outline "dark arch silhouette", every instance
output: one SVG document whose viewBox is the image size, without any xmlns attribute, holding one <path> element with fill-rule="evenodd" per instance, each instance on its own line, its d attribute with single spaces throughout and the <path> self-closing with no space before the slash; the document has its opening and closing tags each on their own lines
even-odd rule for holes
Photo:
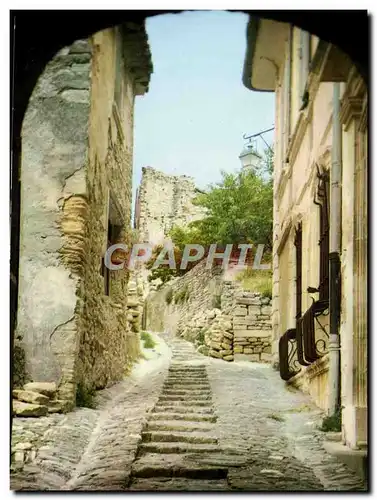
<svg viewBox="0 0 377 500">
<path fill-rule="evenodd" d="M 12 347 L 17 310 L 17 285 L 18 275 L 20 191 L 18 180 L 18 173 L 21 150 L 21 126 L 28 102 L 37 80 L 46 65 L 60 48 L 69 45 L 75 40 L 85 38 L 96 32 L 127 21 L 140 21 L 153 16 L 165 14 L 181 14 L 184 10 L 75 11 L 30 11 L 20 10 L 10 12 L 11 80 L 11 184 L 10 188 L 11 206 L 11 253 L 10 266 L 11 274 L 10 289 L 11 309 L 10 313 L 11 345 Z M 367 11 L 357 10 L 339 11 L 335 10 L 323 11 L 273 11 L 253 10 L 249 11 L 229 10 L 229 12 L 242 12 L 254 16 L 273 19 L 298 26 L 326 41 L 333 43 L 348 54 L 367 83 L 369 74 L 369 20 Z"/>
</svg>

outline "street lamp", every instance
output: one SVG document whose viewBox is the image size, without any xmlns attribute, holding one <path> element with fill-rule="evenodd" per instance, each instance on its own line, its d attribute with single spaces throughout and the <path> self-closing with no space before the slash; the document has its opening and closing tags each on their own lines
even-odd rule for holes
<svg viewBox="0 0 377 500">
<path fill-rule="evenodd" d="M 246 144 L 239 156 L 243 169 L 248 170 L 253 170 L 255 171 L 258 167 L 262 158 L 258 153 L 256 149 L 252 143 Z"/>
</svg>

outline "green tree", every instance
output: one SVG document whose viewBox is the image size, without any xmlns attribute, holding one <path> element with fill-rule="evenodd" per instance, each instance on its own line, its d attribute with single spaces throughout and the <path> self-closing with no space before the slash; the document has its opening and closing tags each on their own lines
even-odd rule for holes
<svg viewBox="0 0 377 500">
<path fill-rule="evenodd" d="M 273 153 L 267 150 L 262 164 L 256 171 L 250 170 L 242 170 L 235 173 L 222 172 L 222 179 L 219 183 L 210 186 L 209 190 L 196 198 L 195 203 L 207 208 L 207 214 L 204 218 L 189 225 L 189 232 L 195 232 L 198 239 L 195 243 L 207 244 L 214 243 L 224 244 L 231 243 L 235 244 L 250 242 L 256 244 L 265 244 L 268 248 L 272 247 L 273 190 L 272 185 Z"/>
</svg>

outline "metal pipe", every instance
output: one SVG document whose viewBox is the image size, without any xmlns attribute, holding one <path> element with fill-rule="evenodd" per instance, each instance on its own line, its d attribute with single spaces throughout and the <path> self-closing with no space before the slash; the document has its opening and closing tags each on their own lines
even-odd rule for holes
<svg viewBox="0 0 377 500">
<path fill-rule="evenodd" d="M 341 281 L 340 270 L 341 226 L 341 204 L 342 193 L 341 189 L 342 167 L 342 131 L 340 119 L 340 85 L 338 82 L 333 84 L 333 117 L 332 160 L 330 176 L 330 231 L 329 266 L 330 324 L 329 347 L 329 414 L 332 415 L 339 409 L 340 397 L 340 339 L 339 335 L 340 313 L 340 285 Z"/>
<path fill-rule="evenodd" d="M 291 113 L 290 114 L 291 106 L 291 76 L 292 54 L 292 27 L 291 24 L 289 28 L 288 43 L 288 55 L 286 61 L 285 69 L 284 88 L 284 113 L 285 121 L 283 125 L 284 127 L 283 156 L 286 156 L 289 142 L 290 129 Z M 286 157 L 283 160 L 283 166 L 288 161 Z"/>
</svg>

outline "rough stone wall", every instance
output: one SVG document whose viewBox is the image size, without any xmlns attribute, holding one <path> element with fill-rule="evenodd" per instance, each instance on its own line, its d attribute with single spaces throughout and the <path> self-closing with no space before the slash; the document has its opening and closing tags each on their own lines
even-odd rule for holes
<svg viewBox="0 0 377 500">
<path fill-rule="evenodd" d="M 130 325 L 130 330 L 135 333 L 140 333 L 142 325 L 143 305 L 143 285 L 137 273 L 133 272 L 134 273 L 130 273 L 130 278 L 128 283 L 127 298 L 127 319 Z"/>
<path fill-rule="evenodd" d="M 142 178 L 138 194 L 138 227 L 141 241 L 156 244 L 161 243 L 166 237 L 173 225 L 185 226 L 192 221 L 202 218 L 205 212 L 203 208 L 193 205 L 192 200 L 197 194 L 193 179 L 187 176 L 172 176 L 156 170 L 150 167 L 144 167 L 142 170 Z"/>
<path fill-rule="evenodd" d="M 41 76 L 32 95 L 23 125 L 21 177 L 21 223 L 19 308 L 17 334 L 25 350 L 27 378 L 36 381 L 55 381 L 59 387 L 59 397 L 74 402 L 77 384 L 86 391 L 102 387 L 123 377 L 128 365 L 138 356 L 139 340 L 127 317 L 127 291 L 128 273 L 124 271 L 110 271 L 110 294 L 105 294 L 101 264 L 107 245 L 108 220 L 111 212 L 112 223 L 122 227 L 118 238 L 127 244 L 131 231 L 131 194 L 134 97 L 147 89 L 151 67 L 144 26 L 132 24 L 121 29 L 115 27 L 96 34 L 87 41 L 78 41 L 58 53 Z M 119 63 L 122 49 L 124 64 Z"/>
<path fill-rule="evenodd" d="M 261 297 L 259 293 L 239 291 L 235 294 L 231 311 L 233 331 L 234 335 L 233 344 L 234 360 L 265 361 L 271 361 L 271 342 L 272 338 L 271 315 L 271 299 L 267 297 Z"/>
<path fill-rule="evenodd" d="M 137 332 L 132 329 L 128 318 L 127 302 L 128 270 L 110 271 L 110 290 L 108 296 L 104 292 L 104 278 L 100 272 L 102 258 L 107 247 L 107 229 L 108 219 L 114 218 L 110 221 L 122 228 L 117 241 L 130 244 L 131 230 L 133 116 L 135 89 L 133 78 L 127 70 L 129 61 L 125 59 L 125 66 L 122 72 L 121 89 L 118 95 L 119 101 L 115 103 L 117 50 L 120 50 L 119 34 L 113 29 L 109 29 L 93 35 L 93 52 L 90 125 L 89 132 L 89 157 L 87 179 L 89 204 L 85 238 L 86 247 L 84 276 L 82 285 L 83 307 L 80 313 L 80 339 L 77 377 L 84 390 L 89 390 L 102 388 L 122 378 L 130 365 L 139 355 L 139 340 Z"/>
<path fill-rule="evenodd" d="M 75 355 L 77 351 L 76 296 L 80 281 L 81 262 L 83 255 L 80 251 L 85 222 L 86 198 L 85 172 L 87 161 L 88 138 L 90 71 L 92 57 L 90 43 L 79 41 L 61 50 L 46 67 L 38 81 L 30 100 L 23 124 L 22 136 L 21 187 L 20 267 L 19 280 L 19 304 L 17 334 L 21 338 L 25 353 L 25 367 L 28 376 L 31 380 L 65 382 L 72 381 Z M 68 392 L 72 392 L 73 387 L 68 387 Z"/>
<path fill-rule="evenodd" d="M 174 335 L 179 335 L 195 344 L 201 353 L 227 361 L 240 360 L 263 362 L 271 360 L 271 343 L 272 339 L 271 320 L 271 298 L 263 297 L 258 293 L 243 291 L 238 282 L 223 280 L 221 269 L 216 267 L 211 270 L 205 270 L 205 262 L 202 262 L 181 278 L 167 284 L 158 291 L 149 295 L 145 305 L 145 313 L 147 317 L 146 328 L 155 331 L 164 331 Z"/>
<path fill-rule="evenodd" d="M 216 268 L 206 269 L 204 260 L 196 266 L 182 277 L 171 281 L 162 287 L 159 291 L 150 293 L 145 302 L 146 326 L 147 329 L 155 332 L 164 331 L 174 335 L 180 335 L 198 311 L 205 311 L 213 308 L 213 304 L 214 298 L 220 295 L 221 291 L 220 269 Z"/>
</svg>

